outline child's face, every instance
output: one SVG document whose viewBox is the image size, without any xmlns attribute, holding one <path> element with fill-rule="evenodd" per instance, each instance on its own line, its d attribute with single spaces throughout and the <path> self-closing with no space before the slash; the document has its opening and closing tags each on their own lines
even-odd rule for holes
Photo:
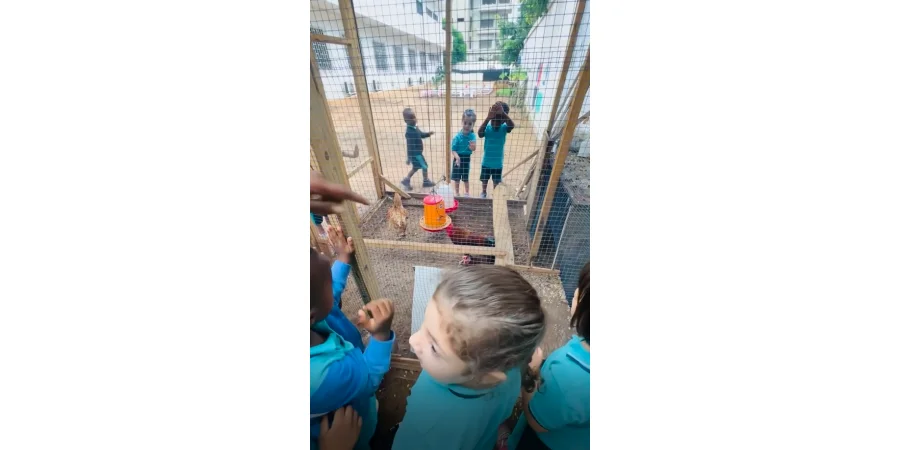
<svg viewBox="0 0 900 450">
<path fill-rule="evenodd" d="M 470 120 L 463 120 L 462 124 L 463 126 L 463 131 L 467 134 L 471 133 L 474 127 L 474 122 Z"/>
<path fill-rule="evenodd" d="M 461 384 L 471 380 L 466 363 L 461 360 L 454 351 L 447 333 L 446 322 L 443 316 L 441 305 L 433 298 L 427 305 L 422 326 L 417 332 L 410 337 L 409 342 L 412 350 L 419 360 L 423 369 L 436 380 L 445 384 Z"/>
<path fill-rule="evenodd" d="M 410 112 L 404 116 L 405 120 L 407 124 L 415 126 L 417 124 L 417 120 L 416 116 L 414 112 Z"/>
</svg>

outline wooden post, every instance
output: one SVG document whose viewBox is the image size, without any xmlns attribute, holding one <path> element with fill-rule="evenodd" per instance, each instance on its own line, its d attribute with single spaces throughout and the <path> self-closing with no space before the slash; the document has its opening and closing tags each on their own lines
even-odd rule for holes
<svg viewBox="0 0 900 450">
<path fill-rule="evenodd" d="M 326 98 L 325 91 L 315 59 L 315 52 L 311 49 L 310 119 L 311 146 L 322 174 L 329 181 L 349 186 L 349 182 Z M 345 211 L 340 214 L 340 221 L 346 236 L 353 237 L 355 250 L 351 267 L 364 304 L 371 300 L 380 298 L 380 290 L 374 270 L 374 266 L 370 262 L 366 245 L 359 224 L 358 212 L 355 204 L 348 201 L 343 203 Z"/>
<path fill-rule="evenodd" d="M 495 258 L 495 265 L 510 265 L 515 264 L 514 251 L 511 235 L 512 234 L 509 219 L 507 201 L 509 193 L 509 187 L 502 183 L 494 187 L 493 194 L 493 215 L 492 217 L 496 249 L 507 252 L 505 256 Z"/>
<path fill-rule="evenodd" d="M 583 68 L 580 72 L 576 82 L 573 100 L 566 117 L 566 123 L 562 133 L 546 192 L 543 200 L 529 256 L 529 262 L 538 252 L 560 177 L 569 151 L 569 147 L 577 125 L 580 112 L 585 96 L 590 84 L 590 49 L 588 49 Z"/>
<path fill-rule="evenodd" d="M 547 128 L 540 148 L 535 167 L 536 172 L 536 176 L 532 176 L 532 183 L 530 187 L 526 205 L 526 214 L 530 217 L 532 213 L 538 185 L 540 182 L 540 176 L 544 163 L 545 157 L 547 153 L 546 149 L 559 107 L 559 103 L 565 84 L 577 38 L 585 7 L 586 0 L 579 0 L 575 12 L 561 71 L 558 80 Z"/>
<path fill-rule="evenodd" d="M 450 149 L 452 117 L 451 116 L 451 78 L 452 34 L 453 25 L 452 18 L 452 0 L 446 0 L 445 23 L 445 48 L 446 48 L 444 60 L 445 90 L 445 134 L 444 138 L 445 150 L 445 160 L 446 176 L 449 181 L 451 173 L 451 147 Z"/>
<path fill-rule="evenodd" d="M 380 174 L 383 172 L 375 132 L 375 127 L 364 69 L 363 60 L 361 53 L 360 42 L 357 32 L 356 16 L 352 4 L 352 0 L 338 0 L 339 8 L 346 40 L 348 44 L 348 50 L 350 57 L 350 63 L 358 100 L 365 139 L 369 154 L 372 159 L 372 165 L 373 181 L 378 198 L 384 197 L 384 186 L 381 182 Z"/>
</svg>

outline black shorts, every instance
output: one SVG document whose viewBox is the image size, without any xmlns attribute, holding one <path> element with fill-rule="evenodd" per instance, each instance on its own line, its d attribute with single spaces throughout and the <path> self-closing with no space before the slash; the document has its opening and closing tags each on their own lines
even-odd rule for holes
<svg viewBox="0 0 900 450">
<path fill-rule="evenodd" d="M 459 166 L 453 165 L 451 173 L 451 181 L 462 181 L 469 182 L 470 165 L 471 155 L 465 155 L 467 156 L 459 155 Z"/>
<path fill-rule="evenodd" d="M 502 183 L 502 168 L 487 168 L 482 166 L 481 170 L 480 179 L 481 182 L 486 182 L 491 179 L 493 179 L 494 185 Z"/>
</svg>

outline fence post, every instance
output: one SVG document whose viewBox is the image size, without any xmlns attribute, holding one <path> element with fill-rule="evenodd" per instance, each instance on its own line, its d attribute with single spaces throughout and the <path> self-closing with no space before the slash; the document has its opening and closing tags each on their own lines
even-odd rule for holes
<svg viewBox="0 0 900 450">
<path fill-rule="evenodd" d="M 585 96 L 590 84 L 590 49 L 588 49 L 583 68 L 579 73 L 576 83 L 573 99 L 566 117 L 566 123 L 561 136 L 546 192 L 542 204 L 538 221 L 536 225 L 534 238 L 532 242 L 529 260 L 534 258 L 539 249 L 560 177 L 569 151 L 569 147 L 576 127 Z"/>
<path fill-rule="evenodd" d="M 384 196 L 384 186 L 381 180 L 382 170 L 381 162 L 375 133 L 375 129 L 367 83 L 365 77 L 363 61 L 357 29 L 356 19 L 351 0 L 338 0 L 339 8 L 346 40 L 348 44 L 348 50 L 350 57 L 350 63 L 360 109 L 363 128 L 366 142 L 372 162 L 373 181 L 376 193 L 379 199 Z"/>
<path fill-rule="evenodd" d="M 314 51 L 310 49 L 311 68 L 310 81 L 310 122 L 311 146 L 322 174 L 329 181 L 349 186 L 349 181 L 337 138 L 315 57 Z M 363 302 L 367 303 L 372 299 L 381 297 L 373 266 L 370 262 L 365 241 L 359 226 L 359 219 L 356 205 L 349 201 L 344 203 L 344 211 L 339 216 L 345 235 L 352 237 L 355 251 L 351 265 Z"/>
<path fill-rule="evenodd" d="M 444 60 L 445 90 L 445 135 L 444 139 L 445 149 L 445 158 L 446 176 L 449 182 L 450 175 L 452 170 L 451 161 L 451 150 L 450 146 L 451 134 L 451 78 L 452 34 L 453 23 L 452 20 L 452 0 L 446 0 L 445 23 L 445 48 L 446 48 Z"/>
<path fill-rule="evenodd" d="M 542 170 L 547 152 L 546 150 L 548 142 L 559 108 L 559 103 L 565 84 L 582 19 L 585 7 L 586 0 L 579 0 L 576 9 L 561 70 L 557 85 L 546 131 L 544 134 L 534 168 L 536 172 L 532 177 L 526 204 L 526 214 L 530 217 L 532 213 L 538 185 L 540 182 L 540 174 Z"/>
</svg>

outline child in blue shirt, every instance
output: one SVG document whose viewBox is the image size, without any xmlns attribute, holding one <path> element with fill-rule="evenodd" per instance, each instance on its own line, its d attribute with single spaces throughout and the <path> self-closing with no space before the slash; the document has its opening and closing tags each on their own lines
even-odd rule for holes
<svg viewBox="0 0 900 450">
<path fill-rule="evenodd" d="M 311 448 L 317 449 L 321 420 L 327 420 L 329 414 L 347 405 L 351 406 L 362 420 L 361 431 L 355 449 L 362 450 L 369 448 L 368 442 L 374 434 L 377 421 L 376 401 L 374 395 L 389 367 L 394 336 L 391 327 L 393 315 L 393 306 L 390 300 L 372 301 L 357 313 L 357 323 L 372 334 L 367 347 L 363 346 L 359 331 L 340 310 L 338 303 L 350 272 L 349 259 L 353 251 L 352 240 L 348 239 L 338 251 L 338 259 L 331 268 L 327 259 L 311 248 L 311 310 L 310 314 L 311 332 L 310 362 L 311 366 Z"/>
<path fill-rule="evenodd" d="M 494 187 L 502 182 L 504 150 L 506 135 L 514 129 L 515 125 L 509 115 L 509 105 L 499 101 L 492 106 L 488 115 L 478 131 L 478 136 L 484 139 L 484 152 L 480 177 L 483 187 L 481 198 L 487 198 L 488 181 L 493 179 Z"/>
<path fill-rule="evenodd" d="M 411 178 L 418 170 L 422 170 L 423 176 L 423 187 L 426 188 L 436 186 L 428 177 L 428 166 L 424 156 L 424 146 L 423 139 L 428 138 L 434 134 L 433 132 L 422 132 L 417 126 L 417 116 L 411 108 L 405 108 L 403 111 L 403 118 L 407 125 L 405 133 L 405 137 L 407 146 L 407 165 L 412 165 L 412 168 L 406 177 L 401 181 L 401 185 L 408 190 L 412 190 L 411 184 Z"/>
<path fill-rule="evenodd" d="M 465 184 L 465 196 L 469 198 L 469 182 L 470 162 L 471 156 L 476 146 L 476 136 L 473 130 L 474 124 L 476 120 L 476 115 L 473 110 L 468 109 L 463 113 L 462 122 L 463 127 L 453 139 L 451 143 L 451 149 L 453 160 L 453 166 L 451 172 L 451 179 L 455 184 L 455 195 L 460 196 L 459 187 L 461 181 Z"/>
<path fill-rule="evenodd" d="M 508 450 L 548 448 L 552 450 L 585 449 L 590 448 L 590 383 L 589 262 L 582 270 L 579 277 L 579 283 L 572 302 L 573 315 L 571 322 L 577 333 L 567 344 L 550 354 L 541 367 L 537 390 L 532 392 L 523 391 L 523 412 L 508 442 Z"/>
<path fill-rule="evenodd" d="M 545 318 L 537 292 L 518 272 L 504 266 L 481 265 L 465 267 L 446 273 L 426 308 L 423 325 L 409 340 L 411 348 L 419 359 L 423 370 L 412 389 L 407 401 L 406 413 L 393 442 L 393 450 L 492 450 L 497 440 L 499 425 L 511 415 L 523 384 L 522 369 L 527 366 L 544 334 Z"/>
</svg>

